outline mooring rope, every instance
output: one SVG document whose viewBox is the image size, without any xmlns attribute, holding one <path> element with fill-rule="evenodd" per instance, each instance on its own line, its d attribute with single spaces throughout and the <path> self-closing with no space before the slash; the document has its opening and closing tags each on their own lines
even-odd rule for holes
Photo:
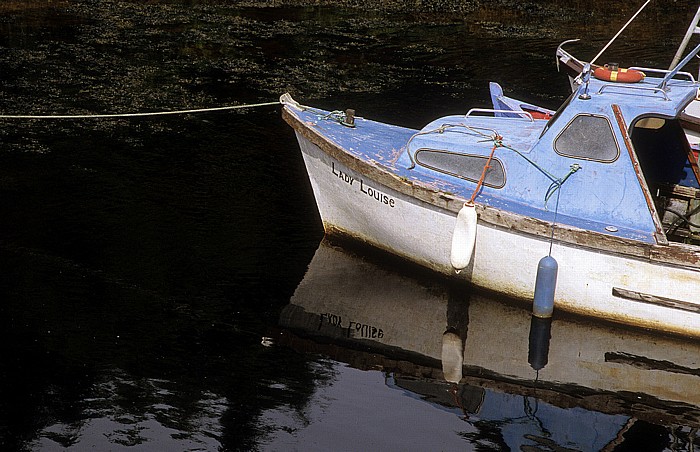
<svg viewBox="0 0 700 452">
<path fill-rule="evenodd" d="M 116 118 L 129 118 L 136 117 L 157 116 L 174 115 L 193 114 L 249 108 L 259 107 L 264 106 L 277 105 L 281 103 L 280 101 L 219 107 L 195 109 L 168 111 L 132 113 L 100 114 L 83 114 L 61 115 L 4 115 L 0 114 L 0 119 L 93 119 Z"/>
</svg>

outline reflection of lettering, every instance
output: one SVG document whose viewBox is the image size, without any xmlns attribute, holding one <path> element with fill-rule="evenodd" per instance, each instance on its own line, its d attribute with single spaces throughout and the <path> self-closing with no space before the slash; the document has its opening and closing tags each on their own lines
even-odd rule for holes
<svg viewBox="0 0 700 452">
<path fill-rule="evenodd" d="M 380 339 L 384 337 L 384 333 L 382 329 L 371 325 L 352 321 L 350 321 L 347 328 L 347 337 L 374 339 Z M 341 316 L 330 313 L 324 313 L 320 315 L 319 331 L 324 325 L 328 325 L 339 328 L 344 328 Z"/>
<path fill-rule="evenodd" d="M 359 179 L 360 184 L 359 189 L 362 193 L 379 202 L 391 207 L 395 207 L 395 199 L 365 184 L 363 180 Z M 352 176 L 335 167 L 335 162 L 332 162 L 332 174 L 352 187 L 356 179 Z"/>
<path fill-rule="evenodd" d="M 355 322 L 351 321 L 348 327 L 348 337 L 373 338 L 371 339 L 382 338 L 384 334 L 382 330 L 373 326 L 365 324 Z"/>
<path fill-rule="evenodd" d="M 325 323 L 334 326 L 341 327 L 342 329 L 342 319 L 340 316 L 333 314 L 327 313 L 323 313 L 325 314 L 321 314 L 321 323 L 319 326 L 319 330 L 324 322 Z"/>
</svg>

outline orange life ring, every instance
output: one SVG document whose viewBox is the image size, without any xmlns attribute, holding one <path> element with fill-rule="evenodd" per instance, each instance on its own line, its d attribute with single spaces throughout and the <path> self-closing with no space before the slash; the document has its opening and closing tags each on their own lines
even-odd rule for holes
<svg viewBox="0 0 700 452">
<path fill-rule="evenodd" d="M 600 80 L 627 83 L 636 83 L 642 81 L 646 75 L 642 72 L 634 69 L 616 68 L 613 71 L 610 66 L 606 65 L 605 66 L 596 68 L 593 73 L 594 77 Z"/>
</svg>

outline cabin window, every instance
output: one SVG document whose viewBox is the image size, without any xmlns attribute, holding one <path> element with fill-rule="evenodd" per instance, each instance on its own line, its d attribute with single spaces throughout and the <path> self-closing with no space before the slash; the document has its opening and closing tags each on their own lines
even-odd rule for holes
<svg viewBox="0 0 700 452">
<path fill-rule="evenodd" d="M 617 159 L 619 155 L 619 149 L 613 131 L 612 126 L 606 117 L 586 114 L 576 115 L 555 140 L 554 145 L 556 152 L 564 156 L 603 162 L 611 162 Z"/>
<path fill-rule="evenodd" d="M 456 177 L 476 182 L 480 179 L 483 171 L 488 161 L 488 157 L 477 155 L 472 155 L 462 154 L 439 150 L 419 149 L 415 155 L 416 162 L 424 167 Z M 499 159 L 493 158 L 487 170 L 484 181 L 484 185 L 494 188 L 502 188 L 505 184 L 505 171 L 502 163 Z"/>
<path fill-rule="evenodd" d="M 644 129 L 659 130 L 663 128 L 666 124 L 666 120 L 660 118 L 651 117 L 647 118 L 641 119 L 635 123 L 635 129 Z"/>
</svg>

